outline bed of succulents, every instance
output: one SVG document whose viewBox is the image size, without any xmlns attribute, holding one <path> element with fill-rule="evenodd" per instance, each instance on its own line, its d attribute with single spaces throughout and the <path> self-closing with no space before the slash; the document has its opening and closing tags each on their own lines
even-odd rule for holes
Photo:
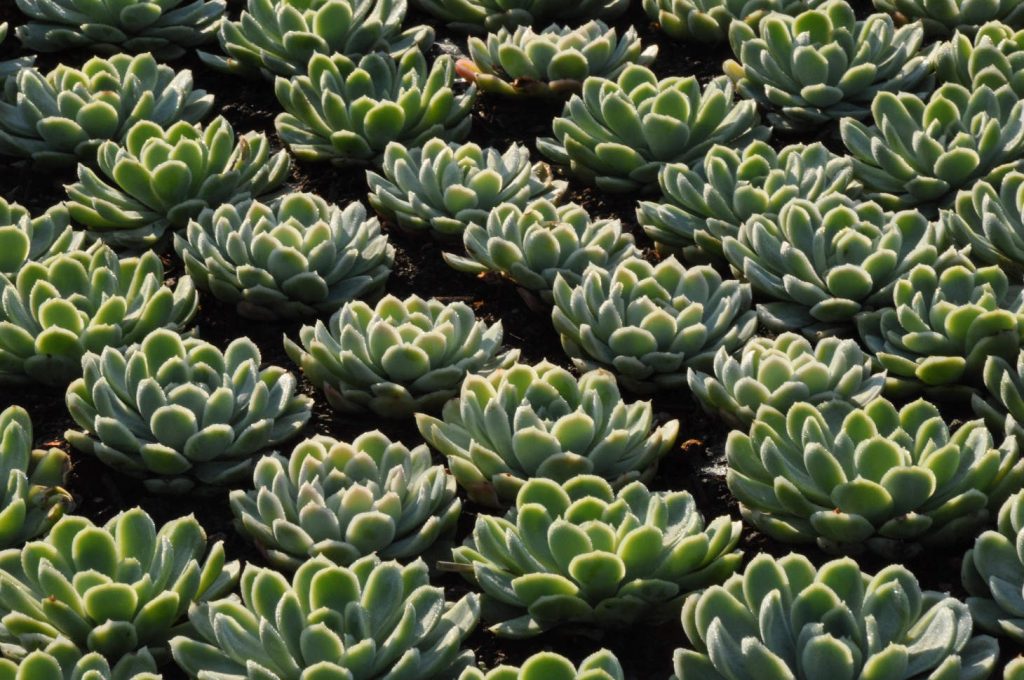
<svg viewBox="0 0 1024 680">
<path fill-rule="evenodd" d="M 0 475 L 0 680 L 1024 680 L 1024 0 L 8 0 L 0 4 Z"/>
</svg>

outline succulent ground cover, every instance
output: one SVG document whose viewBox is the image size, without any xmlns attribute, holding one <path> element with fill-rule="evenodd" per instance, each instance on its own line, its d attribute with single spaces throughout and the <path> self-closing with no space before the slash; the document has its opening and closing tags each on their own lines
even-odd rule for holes
<svg viewBox="0 0 1024 680">
<path fill-rule="evenodd" d="M 1 411 L 0 464 L 13 472 L 2 497 L 0 571 L 0 614 L 0 680 L 347 680 L 354 679 L 565 680 L 945 679 L 1024 678 L 1024 617 L 1019 445 L 1024 418 L 1020 285 L 1024 259 L 1020 20 L 1017 2 L 897 2 L 785 0 L 228 0 L 222 14 L 239 29 L 211 28 L 223 4 L 214 0 L 25 0 L 1 4 L 0 80 L 34 61 L 39 74 L 147 51 L 213 100 L 197 124 L 222 131 L 199 141 L 181 125 L 172 142 L 127 145 L 112 131 L 100 164 L 85 159 L 72 210 L 59 206 L 78 169 L 0 157 L 0 281 L 11 281 L 0 314 L 0 409 L 18 405 L 31 417 L 31 437 L 18 411 Z M 371 76 L 309 86 L 280 137 L 274 76 L 294 82 L 336 50 Z M 21 46 L 22 5 L 97 12 L 62 26 L 55 52 Z M 378 68 L 415 44 L 448 71 L 429 99 L 416 67 L 399 85 Z M 487 389 L 508 371 L 514 384 L 544 362 L 557 369 L 530 400 L 488 398 Z M 752 438 L 741 510 L 725 456 L 730 431 Z M 632 264 L 617 293 L 585 268 L 614 269 L 632 257 L 663 268 L 650 276 Z M 840 49 L 825 43 L 888 11 L 902 42 L 890 45 L 888 19 Z M 628 68 L 635 101 L 604 97 L 589 75 L 617 81 Z M 488 88 L 466 63 L 470 35 L 495 79 Z M 768 70 L 722 81 L 725 60 L 751 68 L 760 50 Z M 419 308 L 459 310 L 438 322 L 396 309 L 417 295 Z M 529 38 L 554 24 L 581 32 L 560 44 Z M 732 18 L 739 41 L 766 40 L 745 59 L 728 45 Z M 445 162 L 428 164 L 415 150 L 434 136 Z M 66 96 L 61 106 L 90 123 L 93 109 Z M 571 506 L 555 491 L 585 472 Z M 650 77 L 686 79 L 652 98 Z M 840 122 L 850 105 L 865 128 Z M 376 309 L 394 312 L 387 323 L 369 323 Z M 128 360 L 144 342 L 153 361 Z M 132 265 L 153 275 L 132 287 Z M 902 111 L 873 91 L 898 93 Z M 889 71 L 862 65 L 890 55 Z M 0 99 L 17 102 L 17 77 Z M 824 474 L 848 463 L 843 483 Z M 832 396 L 847 402 L 814 416 Z M 332 323 L 341 305 L 360 310 Z M 312 162 L 313 146 L 336 162 Z"/>
</svg>

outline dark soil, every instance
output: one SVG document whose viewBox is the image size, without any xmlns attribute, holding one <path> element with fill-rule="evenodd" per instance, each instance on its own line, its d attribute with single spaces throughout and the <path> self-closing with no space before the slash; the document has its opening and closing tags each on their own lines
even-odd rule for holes
<svg viewBox="0 0 1024 680">
<path fill-rule="evenodd" d="M 532 310 L 512 287 L 494 284 L 450 270 L 440 256 L 444 250 L 462 246 L 414 238 L 394 229 L 388 230 L 398 256 L 386 290 L 398 296 L 417 294 L 470 303 L 482 319 L 503 322 L 507 344 L 520 350 L 525 361 L 547 360 L 570 367 L 547 315 Z M 234 531 L 226 495 L 169 497 L 147 495 L 139 481 L 123 476 L 90 457 L 71 451 L 74 464 L 69 486 L 77 501 L 77 512 L 101 523 L 127 507 L 142 506 L 160 523 L 193 512 L 214 540 L 224 540 L 230 557 L 263 565 L 261 555 Z M 708 519 L 724 514 L 740 517 L 723 479 L 721 456 L 728 430 L 718 421 L 705 415 L 686 392 L 659 395 L 654 401 L 660 420 L 679 419 L 682 425 L 679 443 L 664 460 L 653 484 L 655 489 L 688 489 Z M 605 645 L 615 651 L 632 679 L 667 678 L 671 673 L 672 650 L 685 642 L 678 621 L 656 627 L 639 626 L 598 639 L 560 630 L 523 642 L 497 639 L 482 625 L 468 642 L 486 668 L 504 662 L 517 664 L 536 651 L 552 649 L 578 660 Z M 243 80 L 209 71 L 192 55 L 174 64 L 193 71 L 197 85 L 217 95 L 216 113 L 226 115 L 237 131 L 260 130 L 275 138 L 273 119 L 280 111 L 270 82 Z M 536 137 L 550 134 L 550 121 L 560 110 L 561 104 L 516 101 L 485 96 L 478 99 L 470 140 L 503 149 L 513 141 L 535 148 Z M 234 338 L 247 335 L 259 345 L 265 362 L 295 369 L 283 351 L 282 336 L 296 337 L 300 323 L 255 323 L 239 317 L 233 309 L 203 295 L 197 325 L 200 336 L 223 347 Z M 721 61 L 732 57 L 727 46 L 716 49 L 674 43 L 657 32 L 635 2 L 634 8 L 618 25 L 636 25 L 646 43 L 657 42 L 661 50 L 653 67 L 658 76 L 696 75 L 703 83 L 720 74 Z M 0 408 L 19 403 L 32 414 L 37 444 L 69 449 L 63 438 L 66 429 L 74 426 L 65 407 L 63 390 L 32 387 L 5 390 L 0 396 Z M 64 199 L 63 185 L 74 181 L 74 172 L 35 172 L 30 166 L 0 162 L 0 195 L 39 212 Z M 316 398 L 315 414 L 304 435 L 320 433 L 347 440 L 374 426 L 411 446 L 423 442 L 411 420 L 371 422 L 334 413 L 307 382 L 302 389 Z M 335 202 L 365 201 L 367 189 L 364 170 L 340 170 L 329 165 L 295 164 L 292 183 L 295 189 L 313 192 Z M 617 217 L 632 231 L 643 250 L 655 258 L 651 243 L 635 223 L 636 196 L 605 195 L 573 182 L 568 198 L 587 207 L 595 217 Z M 927 587 L 963 596 L 958 573 L 964 546 L 942 552 L 931 551 L 907 564 Z M 749 557 L 761 551 L 782 555 L 794 549 L 769 540 L 746 527 L 741 546 Z M 439 51 L 461 50 L 465 41 L 429 18 L 410 11 L 409 23 L 432 23 L 437 30 Z M 91 55 L 74 52 L 40 56 L 38 64 L 47 71 L 59 61 L 78 65 Z M 455 597 L 470 589 L 461 578 L 448 574 L 436 578 Z M 11 2 L 0 3 L 0 20 L 15 25 L 23 19 Z M 460 526 L 460 539 L 468 533 L 479 509 L 467 502 Z M 10 37 L 0 49 L 0 60 L 19 55 L 18 42 Z M 181 268 L 172 252 L 164 255 L 169 277 L 181 274 Z M 829 558 L 812 547 L 797 548 L 819 564 Z M 875 571 L 885 565 L 877 558 L 861 557 L 865 571 Z M 1005 660 L 1021 651 L 1002 640 Z M 185 677 L 175 667 L 163 669 L 167 679 Z M 871 12 L 865 0 L 852 2 L 862 15 Z M 773 139 L 778 146 L 807 139 Z M 228 0 L 235 15 L 243 2 Z M 950 417 L 969 417 L 969 412 L 951 411 Z"/>
</svg>

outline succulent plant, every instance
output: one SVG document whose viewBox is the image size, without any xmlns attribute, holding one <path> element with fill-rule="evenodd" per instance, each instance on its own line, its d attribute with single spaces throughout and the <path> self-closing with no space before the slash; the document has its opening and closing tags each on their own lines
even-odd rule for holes
<svg viewBox="0 0 1024 680">
<path fill-rule="evenodd" d="M 457 95 L 452 91 L 456 74 L 451 56 L 440 56 L 429 68 L 424 54 L 418 50 L 410 50 L 398 57 L 375 53 L 354 61 L 343 55 L 328 56 L 317 54 L 310 59 L 308 73 L 288 79 L 278 77 L 275 87 L 276 96 L 285 110 L 275 121 L 279 136 L 300 160 L 329 161 L 339 166 L 379 164 L 386 147 L 393 141 L 417 148 L 433 137 L 462 142 L 468 134 L 472 120 L 469 115 L 475 100 L 475 87 Z"/>
<path fill-rule="evenodd" d="M 226 56 L 198 52 L 202 61 L 213 68 L 231 73 L 249 76 L 260 74 L 267 78 L 278 76 L 288 77 L 303 74 L 314 54 L 342 54 L 355 59 L 373 52 L 383 51 L 396 55 L 411 48 L 429 48 L 434 39 L 433 29 L 421 25 L 402 30 L 407 8 L 407 0 L 247 0 L 246 10 L 242 11 L 238 21 L 224 21 L 219 30 L 220 46 Z"/>
<path fill-rule="evenodd" d="M 73 220 L 99 235 L 109 244 L 131 248 L 147 248 L 160 241 L 167 229 L 182 229 L 204 209 L 260 196 L 277 188 L 287 179 L 291 161 L 284 151 L 272 155 L 266 135 L 251 132 L 237 138 L 230 124 L 220 116 L 204 128 L 180 121 L 165 130 L 151 122 L 137 122 L 126 135 L 124 145 L 106 141 L 98 150 L 98 166 L 109 182 L 85 165 L 78 165 L 78 183 L 67 186 L 69 211 Z"/>
<path fill-rule="evenodd" d="M 184 338 L 169 329 L 158 329 L 124 351 L 109 346 L 100 353 L 87 353 L 82 360 L 83 377 L 70 384 L 66 397 L 69 412 L 82 431 L 69 430 L 64 434 L 70 444 L 120 471 L 143 479 L 147 490 L 159 493 L 190 493 L 196 486 L 223 487 L 239 482 L 250 474 L 257 456 L 298 434 L 311 415 L 312 399 L 299 394 L 296 376 L 274 365 L 261 369 L 262 359 L 257 346 L 247 337 L 235 339 L 223 352 L 210 343 L 194 338 Z"/>
<path fill-rule="evenodd" d="M 668 35 L 677 40 L 689 43 L 695 42 L 710 45 L 726 41 L 732 22 L 739 21 L 755 28 L 762 18 L 773 11 L 792 15 L 820 4 L 822 0 L 643 0 L 642 6 L 650 18 Z"/>
<path fill-rule="evenodd" d="M 839 123 L 843 141 L 852 154 L 855 173 L 868 191 L 867 197 L 877 200 L 888 208 L 921 206 L 925 208 L 943 207 L 952 202 L 956 191 L 970 186 L 979 180 L 997 181 L 1021 164 L 1020 158 L 1024 150 L 1024 102 L 1017 100 L 1011 106 L 987 85 L 978 85 L 973 91 L 954 83 L 945 83 L 926 100 L 910 93 L 878 92 L 871 107 L 875 125 L 870 128 L 855 119 L 845 118 Z"/>
<path fill-rule="evenodd" d="M 731 431 L 726 446 L 729 490 L 739 499 L 744 518 L 770 537 L 789 543 L 813 543 L 829 553 L 855 553 L 866 549 L 895 560 L 913 556 L 926 547 L 948 547 L 972 538 L 1002 501 L 1024 481 L 1024 465 L 1016 438 L 1008 435 L 999 445 L 982 420 L 967 421 L 952 433 L 935 405 L 919 399 L 899 409 L 880 397 L 861 407 L 840 400 L 815 405 L 800 401 L 783 411 L 762 405 L 748 433 Z"/>
<path fill-rule="evenodd" d="M 620 37 L 615 29 L 599 20 L 592 20 L 577 28 L 553 24 L 538 32 L 529 26 L 521 26 L 513 30 L 503 28 L 482 38 L 474 36 L 468 38 L 469 59 L 462 59 L 456 65 L 458 72 L 482 91 L 509 96 L 556 97 L 579 91 L 585 78 L 592 76 L 614 79 L 631 63 L 648 66 L 659 52 L 655 44 L 644 49 L 634 26 L 627 28 Z"/>
<path fill-rule="evenodd" d="M 108 59 L 92 58 L 79 69 L 61 64 L 45 75 L 34 68 L 24 68 L 7 81 L 4 96 L 0 98 L 0 153 L 30 159 L 42 166 L 69 166 L 80 160 L 91 164 L 96 159 L 98 147 L 107 139 L 120 143 L 135 124 L 145 120 L 156 125 L 169 125 L 177 121 L 198 122 L 207 114 L 213 103 L 213 96 L 194 88 L 191 71 L 176 72 L 170 67 L 158 64 L 150 53 L 134 56 L 119 53 Z"/>
<path fill-rule="evenodd" d="M 290 584 L 279 572 L 253 565 L 246 566 L 241 581 L 241 601 L 234 597 L 197 605 L 189 615 L 198 635 L 177 637 L 171 642 L 175 660 L 192 677 L 232 677 L 251 680 L 290 680 L 301 677 L 329 680 L 407 680 L 453 677 L 475 660 L 472 650 L 460 650 L 462 642 L 476 626 L 479 616 L 479 596 L 469 593 L 456 602 L 445 601 L 443 589 L 430 585 L 426 564 L 418 559 L 405 567 L 393 561 L 383 562 L 376 556 L 365 556 L 348 567 L 335 565 L 324 556 L 308 559 L 296 572 Z"/>
<path fill-rule="evenodd" d="M 58 254 L 85 249 L 85 233 L 71 228 L 69 214 L 63 203 L 54 206 L 38 217 L 31 218 L 28 210 L 16 203 L 9 203 L 0 197 L 0 274 L 15 275 L 26 263 L 43 260 Z"/>
<path fill-rule="evenodd" d="M 851 558 L 836 559 L 817 568 L 805 557 L 794 553 L 778 559 L 762 553 L 754 558 L 742 573 L 685 600 L 682 618 L 685 635 L 694 649 L 676 649 L 673 679 L 742 680 L 755 676 L 760 680 L 859 678 L 863 680 L 983 680 L 992 674 L 1000 653 L 995 638 L 973 634 L 972 616 L 966 604 L 941 592 L 923 591 L 914 575 L 902 565 L 890 565 L 873 576 L 862 572 Z"/>
<path fill-rule="evenodd" d="M 862 187 L 853 178 L 852 161 L 847 157 L 834 155 L 822 143 L 789 145 L 777 151 L 763 141 L 755 141 L 741 150 L 721 145 L 712 146 L 703 159 L 698 159 L 692 167 L 684 163 L 668 163 L 660 170 L 658 178 L 663 197 L 661 202 L 645 201 L 639 203 L 636 217 L 648 236 L 655 241 L 660 251 L 679 255 L 696 264 L 722 260 L 721 238 L 736 236 L 741 224 L 754 215 L 776 215 L 788 201 L 800 198 L 812 201 L 833 194 L 843 194 L 856 199 Z"/>
<path fill-rule="evenodd" d="M 120 0 L 113 2 L 86 0 L 16 0 L 17 6 L 31 21 L 17 28 L 17 36 L 26 47 L 37 52 L 53 52 L 82 48 L 105 54 L 119 52 L 150 53 L 162 60 L 173 59 L 184 55 L 187 49 L 212 41 L 226 8 L 226 0 Z"/>
<path fill-rule="evenodd" d="M 125 655 L 116 663 L 112 665 L 101 654 L 94 652 L 84 654 L 66 637 L 58 637 L 41 649 L 35 650 L 16 662 L 8 659 L 0 659 L 0 680 L 161 680 L 162 676 L 158 674 L 155 660 L 148 650 L 144 649 L 138 653 Z"/>
<path fill-rule="evenodd" d="M 760 321 L 773 330 L 799 330 L 808 334 L 828 333 L 849 323 L 861 310 L 890 306 L 895 282 L 920 263 L 942 269 L 957 264 L 970 265 L 966 255 L 950 246 L 945 230 L 914 210 L 888 215 L 878 204 L 835 194 L 814 202 L 796 198 L 786 203 L 776 216 L 754 215 L 740 227 L 736 236 L 723 237 L 723 250 L 727 261 L 749 281 L 755 290 L 777 301 L 758 305 Z"/>
<path fill-rule="evenodd" d="M 852 7 L 844 0 L 829 0 L 814 9 L 810 9 L 794 17 L 779 13 L 767 14 L 755 28 L 740 21 L 733 22 L 728 38 L 739 61 L 725 61 L 724 71 L 736 84 L 738 93 L 757 102 L 775 128 L 790 131 L 802 131 L 829 123 L 843 116 L 866 118 L 874 95 L 879 91 L 929 93 L 933 87 L 932 64 L 919 52 L 925 32 L 919 22 L 897 28 L 889 14 L 874 14 L 859 22 Z"/>
<path fill-rule="evenodd" d="M 1024 610 L 1021 603 L 1024 586 L 1024 554 L 1021 549 L 1024 532 L 1024 492 L 1017 492 L 1008 498 L 999 510 L 996 530 L 987 530 L 976 538 L 972 548 L 967 551 L 962 562 L 962 582 L 970 596 L 966 600 L 974 620 L 980 628 L 992 634 L 1009 637 L 1019 644 L 1024 641 Z"/>
<path fill-rule="evenodd" d="M 576 0 L 570 3 L 553 0 L 441 0 L 412 0 L 418 8 L 446 22 L 449 28 L 470 33 L 493 32 L 503 28 L 512 29 L 518 26 L 536 26 L 545 25 L 553 21 L 602 19 L 613 20 L 623 14 L 629 6 L 629 0 Z"/>
<path fill-rule="evenodd" d="M 551 290 L 556 276 L 561 275 L 571 284 L 578 283 L 584 270 L 590 265 L 612 269 L 625 258 L 640 255 L 631 233 L 623 231 L 621 222 L 616 219 L 593 220 L 584 208 L 574 203 L 558 206 L 546 199 L 538 199 L 521 207 L 512 203 L 501 204 L 491 211 L 484 224 L 470 223 L 463 234 L 467 256 L 444 253 L 445 262 L 459 271 L 477 274 L 495 274 L 508 279 L 530 292 L 539 294 L 544 301 L 551 303 Z"/>
<path fill-rule="evenodd" d="M 415 232 L 429 231 L 439 237 L 460 237 L 469 223 L 485 224 L 491 210 L 504 202 L 524 207 L 531 201 L 542 198 L 557 202 L 568 187 L 565 181 L 553 179 L 549 168 L 543 163 L 531 164 L 529 150 L 524 146 L 513 143 L 504 152 L 491 148 L 482 148 L 475 143 L 455 144 L 432 138 L 420 148 L 409 148 L 397 143 L 388 144 L 384 153 L 383 175 L 368 170 L 367 179 L 370 187 L 369 202 L 377 212 L 404 230 Z"/>
<path fill-rule="evenodd" d="M 684 386 L 686 369 L 709 370 L 715 353 L 721 346 L 731 353 L 753 336 L 757 328 L 757 314 L 751 307 L 752 294 L 749 284 L 723 279 L 712 267 L 703 265 L 685 268 L 672 256 L 655 265 L 636 257 L 626 259 L 611 271 L 592 266 L 585 271 L 581 283 L 573 287 L 560 275 L 554 285 L 552 319 L 564 349 L 581 371 L 601 365 L 613 371 L 627 388 L 640 392 Z"/>
<path fill-rule="evenodd" d="M 110 248 L 101 245 L 88 251 L 76 251 L 54 256 L 42 262 L 28 262 L 14 275 L 0 275 L 0 384 L 35 382 L 62 387 L 82 373 L 81 357 L 88 351 L 99 352 L 106 347 L 124 347 L 140 341 L 151 331 L 159 328 L 182 329 L 190 322 L 197 309 L 197 296 L 189 276 L 180 277 L 173 288 L 163 284 L 164 269 L 159 257 L 152 250 L 139 257 L 119 258 Z"/>
<path fill-rule="evenodd" d="M 1024 349 L 1013 364 L 1002 356 L 991 356 L 985 360 L 982 377 L 987 393 L 984 397 L 978 394 L 971 394 L 972 407 L 975 413 L 984 419 L 991 430 L 999 431 L 1005 427 L 1017 435 L 1018 440 L 1024 443 Z"/>
<path fill-rule="evenodd" d="M 707 413 L 718 416 L 733 428 L 746 430 L 754 420 L 760 406 L 766 405 L 783 412 L 796 402 L 817 404 L 834 400 L 848 402 L 862 407 L 879 396 L 885 381 L 885 372 L 874 373 L 870 355 L 864 353 L 854 339 L 822 338 L 813 345 L 804 337 L 795 333 L 784 333 L 775 338 L 754 338 L 744 345 L 736 359 L 724 348 L 719 349 L 714 358 L 713 375 L 689 369 L 687 378 L 690 389 Z"/>
<path fill-rule="evenodd" d="M 519 667 L 501 665 L 485 673 L 477 668 L 468 668 L 459 676 L 459 680 L 625 680 L 626 676 L 618 659 L 610 650 L 603 649 L 590 655 L 581 661 L 578 667 L 565 657 L 553 652 L 539 652 L 531 656 Z"/>
<path fill-rule="evenodd" d="M 579 474 L 562 484 L 539 477 L 526 482 L 517 495 L 516 504 L 504 518 L 480 514 L 466 544 L 453 549 L 453 564 L 447 567 L 461 572 L 492 599 L 524 614 L 497 623 L 489 629 L 501 637 L 526 638 L 564 624 L 603 628 L 622 628 L 638 622 L 658 623 L 678 613 L 683 597 L 692 591 L 724 580 L 738 568 L 743 554 L 737 548 L 741 523 L 721 515 L 706 526 L 692 497 L 687 491 L 650 492 L 641 482 L 630 483 L 616 493 L 604 478 Z"/>
<path fill-rule="evenodd" d="M 446 403 L 440 419 L 422 413 L 416 415 L 417 425 L 425 440 L 448 458 L 449 468 L 473 501 L 496 509 L 510 506 L 523 486 L 530 478 L 543 477 L 562 483 L 585 473 L 606 479 L 617 489 L 636 480 L 651 481 L 659 461 L 674 445 L 680 426 L 675 419 L 655 428 L 651 402 L 624 403 L 614 377 L 605 370 L 587 372 L 577 380 L 568 371 L 544 361 L 536 365 L 520 364 L 495 371 L 488 376 L 470 375 L 463 384 L 459 397 Z"/>
<path fill-rule="evenodd" d="M 952 210 L 943 210 L 940 215 L 941 221 L 953 239 L 963 246 L 969 246 L 972 259 L 980 263 L 998 265 L 1016 275 L 1024 273 L 1024 172 L 1012 171 L 996 184 L 985 181 L 977 181 L 969 188 L 958 193 Z"/>
<path fill-rule="evenodd" d="M 4 81 L 8 78 L 15 75 L 21 70 L 30 67 L 35 62 L 35 55 L 30 55 L 0 62 L 0 90 L 4 85 Z M 7 22 L 2 22 L 0 25 L 0 45 L 6 40 L 9 26 Z"/>
<path fill-rule="evenodd" d="M 29 414 L 20 406 L 11 406 L 0 412 L 0 478 L 5 480 L 5 487 L 0 496 L 0 548 L 14 547 L 43 534 L 73 505 L 72 496 L 62 488 L 71 465 L 69 456 L 58 448 L 33 449 L 33 430 Z"/>
<path fill-rule="evenodd" d="M 356 413 L 371 411 L 382 417 L 401 418 L 418 411 L 434 411 L 456 393 L 467 374 L 486 372 L 515 361 L 519 351 L 501 352 L 503 330 L 500 321 L 490 326 L 476 319 L 471 307 L 459 301 L 446 304 L 436 299 L 425 300 L 416 295 L 401 300 L 388 294 L 373 307 L 361 301 L 347 303 L 325 323 L 318 320 L 314 326 L 304 326 L 299 333 L 299 345 L 285 336 L 285 349 L 289 356 L 302 370 L 308 380 L 324 392 L 329 404 L 339 411 Z"/>
<path fill-rule="evenodd" d="M 980 385 L 985 361 L 990 356 L 998 356 L 1010 361 L 1016 358 L 1024 340 L 1024 295 L 1018 286 L 1011 287 L 1006 274 L 997 265 L 973 270 L 961 264 L 939 272 L 927 265 L 917 265 L 893 287 L 892 307 L 859 314 L 856 321 L 861 338 L 880 366 L 888 370 L 887 392 L 895 395 L 910 394 L 924 387 L 938 398 L 956 397 L 973 385 Z"/>
<path fill-rule="evenodd" d="M 756 105 L 753 101 L 734 102 L 734 87 L 725 75 L 714 79 L 702 88 L 695 76 L 658 78 L 646 67 L 630 64 L 613 80 L 591 76 L 584 81 L 581 94 L 573 96 L 565 105 L 562 115 L 553 121 L 554 138 L 538 138 L 537 148 L 556 163 L 568 167 L 572 174 L 604 191 L 626 193 L 653 189 L 657 184 L 658 172 L 665 163 L 697 161 L 716 143 L 740 147 L 754 140 L 767 138 L 769 130 L 761 125 Z"/>
<path fill-rule="evenodd" d="M 296 318 L 334 312 L 344 303 L 359 297 L 379 295 L 390 275 L 395 253 L 376 218 L 368 218 L 363 204 L 355 202 L 342 209 L 315 195 L 295 192 L 269 204 L 251 201 L 204 210 L 197 219 L 189 223 L 185 236 L 175 235 L 176 249 L 198 287 L 210 291 L 218 300 L 235 304 L 240 315 L 256 319 Z"/>
<path fill-rule="evenodd" d="M 1024 656 L 1018 656 L 1008 662 L 1005 668 L 1003 678 L 1005 680 L 1024 680 Z"/>
<path fill-rule="evenodd" d="M 277 453 L 261 459 L 254 470 L 254 491 L 232 490 L 229 501 L 239 529 L 254 541 L 273 566 L 294 571 L 309 558 L 322 554 L 337 564 L 347 565 L 366 555 L 376 554 L 385 559 L 405 559 L 419 556 L 439 540 L 451 537 L 461 512 L 461 502 L 456 495 L 456 481 L 439 465 L 432 465 L 429 449 L 423 444 L 411 450 L 376 430 L 362 434 L 349 444 L 321 435 L 298 444 L 287 459 Z"/>
<path fill-rule="evenodd" d="M 997 21 L 1014 28 L 1024 28 L 1024 8 L 1012 0 L 994 0 L 982 3 L 974 3 L 963 0 L 946 0 L 940 3 L 927 2 L 923 0 L 873 0 L 873 4 L 878 10 L 895 14 L 911 21 L 921 19 L 928 36 L 947 37 L 956 29 L 972 34 L 981 26 L 988 22 Z"/>
<path fill-rule="evenodd" d="M 113 665 L 124 656 L 147 650 L 158 658 L 166 653 L 170 637 L 191 630 L 186 615 L 192 605 L 230 592 L 238 578 L 239 562 L 226 562 L 221 541 L 208 548 L 206 533 L 193 516 L 182 517 L 157 528 L 150 516 L 139 507 L 118 514 L 101 527 L 80 516 L 65 516 L 57 522 L 44 540 L 30 542 L 20 549 L 8 549 L 0 553 L 0 636 L 19 656 L 65 636 L 84 652 L 97 652 Z"/>
<path fill-rule="evenodd" d="M 938 79 L 942 82 L 954 82 L 970 89 L 985 84 L 1000 96 L 1011 100 L 1024 96 L 1024 30 L 1016 31 L 1003 23 L 996 21 L 984 24 L 972 36 L 958 31 L 949 41 L 938 43 L 930 55 Z"/>
</svg>

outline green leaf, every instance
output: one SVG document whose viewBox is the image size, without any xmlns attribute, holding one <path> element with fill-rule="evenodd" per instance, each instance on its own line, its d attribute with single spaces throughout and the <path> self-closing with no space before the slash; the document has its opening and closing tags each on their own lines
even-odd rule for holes
<svg viewBox="0 0 1024 680">
<path fill-rule="evenodd" d="M 874 523 L 892 514 L 893 501 L 888 492 L 880 485 L 867 479 L 855 479 L 835 488 L 831 495 L 838 508 L 844 512 L 862 516 Z"/>
<path fill-rule="evenodd" d="M 531 573 L 513 579 L 512 586 L 516 595 L 524 605 L 528 607 L 539 598 L 555 595 L 576 596 L 579 590 L 573 582 L 563 576 L 557 574 Z"/>
<path fill-rule="evenodd" d="M 399 344 L 387 348 L 381 358 L 381 366 L 390 378 L 399 382 L 408 382 L 421 377 L 431 370 L 430 358 L 425 351 L 415 345 L 405 344 Z"/>
<path fill-rule="evenodd" d="M 981 160 L 978 155 L 973 149 L 958 147 L 947 150 L 935 163 L 935 176 L 944 181 L 951 187 L 955 188 L 963 186 L 979 167 Z"/>
<path fill-rule="evenodd" d="M 108 103 L 101 101 L 90 101 L 80 108 L 75 117 L 77 123 L 89 138 L 99 140 L 115 139 L 121 122 L 117 110 Z"/>
<path fill-rule="evenodd" d="M 77 146 L 89 139 L 89 135 L 74 121 L 61 117 L 44 117 L 36 125 L 36 130 L 49 147 L 53 149 L 74 152 Z"/>
<path fill-rule="evenodd" d="M 156 439 L 162 444 L 178 451 L 183 449 L 188 439 L 198 431 L 197 415 L 190 410 L 174 403 L 157 409 L 150 420 L 150 426 Z"/>
<path fill-rule="evenodd" d="M 392 102 L 384 101 L 376 104 L 366 115 L 363 122 L 365 135 L 370 146 L 375 149 L 383 150 L 389 142 L 401 138 L 401 134 L 406 122 L 405 113 L 399 104 Z"/>
<path fill-rule="evenodd" d="M 523 680 L 576 680 L 580 677 L 572 663 L 562 656 L 549 652 L 540 652 L 532 656 L 523 664 L 519 673 L 515 678 Z M 598 677 L 595 672 L 594 680 Z M 494 680 L 501 680 L 499 677 Z"/>
<path fill-rule="evenodd" d="M 916 371 L 916 377 L 927 385 L 948 385 L 957 384 L 963 375 L 966 367 L 966 361 L 963 357 L 929 356 L 919 362 Z"/>
<path fill-rule="evenodd" d="M 88 527 L 83 529 L 75 535 L 71 543 L 72 555 L 76 569 L 80 571 L 94 570 L 105 575 L 114 574 L 120 560 L 113 538 L 110 533 L 94 527 Z"/>
<path fill-rule="evenodd" d="M 581 591 L 590 602 L 598 602 L 613 595 L 618 589 L 619 585 L 626 575 L 626 567 L 622 560 L 615 554 L 597 551 L 576 556 L 569 564 L 569 573 L 580 586 Z"/>
<path fill-rule="evenodd" d="M 138 595 L 129 584 L 111 583 L 93 587 L 84 593 L 82 600 L 86 612 L 92 620 L 101 623 L 111 620 L 118 621 L 131 621 L 135 615 L 136 608 L 139 602 Z"/>
<path fill-rule="evenodd" d="M 827 678 L 837 680 L 852 680 L 856 677 L 855 660 L 849 648 L 840 641 L 830 635 L 826 634 L 813 637 L 806 643 L 801 651 L 801 660 L 804 673 L 810 678 Z"/>
<path fill-rule="evenodd" d="M 589 64 L 583 54 L 574 49 L 561 52 L 550 61 L 547 72 L 548 81 L 563 80 L 574 80 L 581 81 L 589 75 Z"/>
</svg>

